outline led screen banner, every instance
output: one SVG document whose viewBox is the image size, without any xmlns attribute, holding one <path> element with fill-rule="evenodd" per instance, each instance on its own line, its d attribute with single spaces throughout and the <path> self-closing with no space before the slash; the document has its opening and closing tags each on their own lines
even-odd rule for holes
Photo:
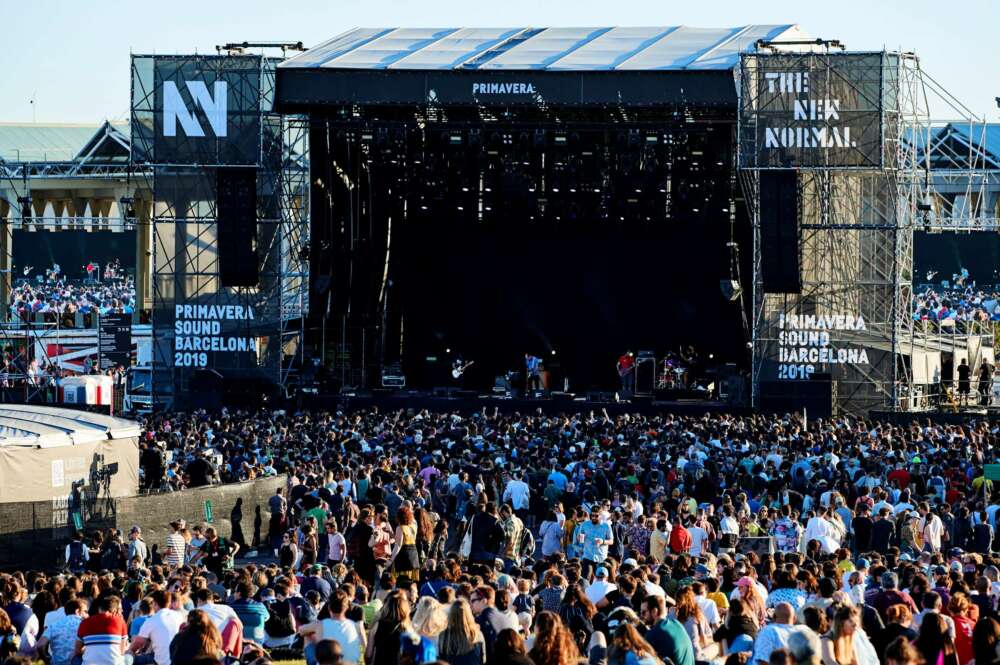
<svg viewBox="0 0 1000 665">
<path fill-rule="evenodd" d="M 244 297 L 228 297 L 222 293 L 175 302 L 173 316 L 173 366 L 190 368 L 243 369 L 257 367 L 261 343 L 257 318 L 262 311 Z"/>
<path fill-rule="evenodd" d="M 750 53 L 742 57 L 740 96 L 740 168 L 882 168 L 884 159 L 883 122 L 886 94 L 883 76 L 888 55 L 884 53 Z"/>
<path fill-rule="evenodd" d="M 261 160 L 262 58 L 258 56 L 133 56 L 133 115 L 132 119 L 133 159 L 139 163 L 207 166 L 216 165 L 257 165 Z"/>
</svg>

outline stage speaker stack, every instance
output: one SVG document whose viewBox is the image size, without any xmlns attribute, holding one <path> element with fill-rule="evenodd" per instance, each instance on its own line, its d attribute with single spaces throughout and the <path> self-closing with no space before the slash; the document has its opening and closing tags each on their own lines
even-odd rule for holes
<svg viewBox="0 0 1000 665">
<path fill-rule="evenodd" d="M 259 263 L 255 246 L 257 226 L 257 169 L 249 167 L 226 167 L 217 169 L 216 207 L 218 260 L 220 282 L 223 287 L 256 287 L 259 282 Z"/>
<path fill-rule="evenodd" d="M 801 293 L 798 222 L 799 212 L 797 174 L 794 170 L 760 170 L 759 182 L 760 190 L 761 259 L 761 274 L 764 293 Z"/>
</svg>

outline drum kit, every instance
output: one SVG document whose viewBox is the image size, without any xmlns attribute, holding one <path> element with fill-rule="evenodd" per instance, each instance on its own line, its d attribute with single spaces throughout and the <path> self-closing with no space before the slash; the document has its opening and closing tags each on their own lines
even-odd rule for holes
<svg viewBox="0 0 1000 665">
<path fill-rule="evenodd" d="M 660 362 L 659 370 L 657 376 L 656 388 L 661 390 L 666 389 L 680 389 L 688 387 L 688 367 L 684 365 L 679 357 L 671 353 Z"/>
</svg>

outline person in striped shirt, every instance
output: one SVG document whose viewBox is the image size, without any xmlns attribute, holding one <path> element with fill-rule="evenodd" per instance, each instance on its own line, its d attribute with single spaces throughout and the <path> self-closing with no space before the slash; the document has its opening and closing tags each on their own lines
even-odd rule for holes
<svg viewBox="0 0 1000 665">
<path fill-rule="evenodd" d="M 182 532 L 185 526 L 184 520 L 176 520 L 170 523 L 171 532 L 166 539 L 166 547 L 164 555 L 164 560 L 166 564 L 172 567 L 178 567 L 184 563 L 185 555 L 187 544 Z"/>
<path fill-rule="evenodd" d="M 119 597 L 110 595 L 95 601 L 96 612 L 81 622 L 78 629 L 74 655 L 82 655 L 82 665 L 124 665 L 124 656 L 127 646 L 127 627 L 122 615 L 121 605 Z"/>
</svg>

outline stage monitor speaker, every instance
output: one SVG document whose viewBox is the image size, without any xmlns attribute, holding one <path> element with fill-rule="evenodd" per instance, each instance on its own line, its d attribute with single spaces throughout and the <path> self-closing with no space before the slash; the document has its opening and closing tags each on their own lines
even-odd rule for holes
<svg viewBox="0 0 1000 665">
<path fill-rule="evenodd" d="M 759 183 L 760 193 L 761 257 L 761 274 L 764 293 L 801 293 L 798 222 L 799 210 L 797 175 L 795 170 L 760 170 Z"/>
<path fill-rule="evenodd" d="M 256 287 L 259 282 L 259 264 L 255 245 L 257 225 L 257 169 L 249 167 L 223 167 L 217 169 L 216 209 L 218 262 L 220 282 L 223 287 Z"/>
</svg>

